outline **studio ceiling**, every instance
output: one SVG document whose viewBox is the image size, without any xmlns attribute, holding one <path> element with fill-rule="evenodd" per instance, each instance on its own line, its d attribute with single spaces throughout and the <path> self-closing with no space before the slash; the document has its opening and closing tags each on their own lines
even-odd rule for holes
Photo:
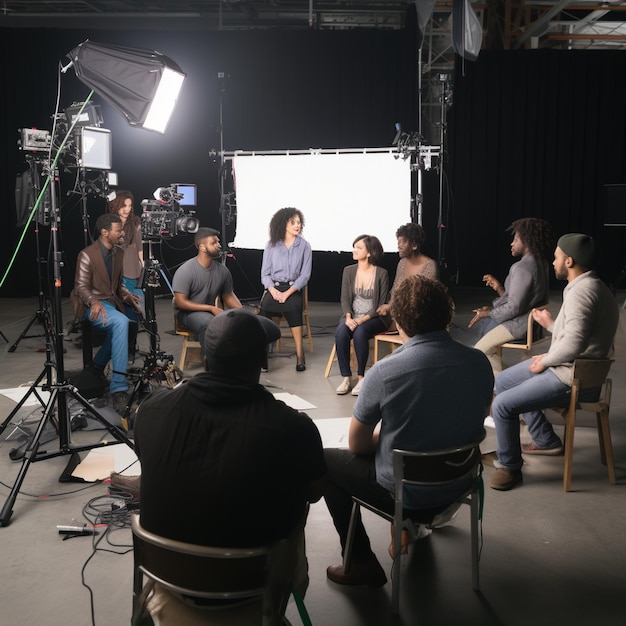
<svg viewBox="0 0 626 626">
<path fill-rule="evenodd" d="M 239 30 L 284 28 L 289 29 L 399 29 L 405 26 L 408 9 L 415 3 L 410 0 L 101 0 L 0 0 L 0 25 L 12 27 L 100 28 L 154 29 L 158 28 Z M 484 0 L 471 2 L 483 26 L 484 46 L 488 48 L 514 49 L 522 47 L 547 47 L 568 49 L 589 48 L 626 48 L 626 2 L 611 0 L 607 2 L 589 2 L 522 0 Z M 429 30 L 436 39 L 450 34 L 452 1 L 436 1 Z"/>
</svg>

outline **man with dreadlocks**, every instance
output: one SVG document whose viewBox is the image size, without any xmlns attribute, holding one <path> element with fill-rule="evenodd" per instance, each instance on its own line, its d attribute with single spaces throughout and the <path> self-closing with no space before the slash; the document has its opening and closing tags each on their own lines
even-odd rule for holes
<svg viewBox="0 0 626 626">
<path fill-rule="evenodd" d="M 512 232 L 511 255 L 520 259 L 512 265 L 503 285 L 491 274 L 484 275 L 482 280 L 498 294 L 491 307 L 484 307 L 474 310 L 475 314 L 467 327 L 472 328 L 475 324 L 480 338 L 474 347 L 486 354 L 492 366 L 495 375 L 502 371 L 502 360 L 497 348 L 504 343 L 524 337 L 527 327 L 528 314 L 534 308 L 548 303 L 549 294 L 549 257 L 553 248 L 553 239 L 550 226 L 545 220 L 534 218 L 524 218 L 514 221 L 506 230 Z"/>
</svg>

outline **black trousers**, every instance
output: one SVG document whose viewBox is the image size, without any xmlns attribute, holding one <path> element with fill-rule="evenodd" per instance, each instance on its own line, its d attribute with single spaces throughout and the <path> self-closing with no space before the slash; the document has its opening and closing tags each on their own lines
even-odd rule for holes
<svg viewBox="0 0 626 626">
<path fill-rule="evenodd" d="M 389 513 L 393 513 L 394 507 L 394 502 L 392 494 L 376 482 L 375 462 L 373 455 L 356 455 L 347 450 L 328 448 L 324 452 L 328 470 L 329 483 L 324 497 L 336 529 L 339 535 L 343 554 L 351 515 L 353 495 Z M 372 554 L 369 538 L 359 516 L 356 526 L 352 554 L 355 561 L 364 560 Z"/>
<path fill-rule="evenodd" d="M 260 301 L 261 314 L 267 317 L 271 317 L 283 315 L 288 323 L 289 327 L 298 327 L 303 325 L 303 295 L 301 290 L 294 293 L 283 303 L 277 302 L 268 291 L 265 291 Z M 288 283 L 279 283 L 274 286 L 282 293 L 286 291 L 292 286 Z"/>
<path fill-rule="evenodd" d="M 347 450 L 329 448 L 324 451 L 328 472 L 329 483 L 324 497 L 340 539 L 343 555 L 352 509 L 352 495 L 389 514 L 394 514 L 394 495 L 376 482 L 375 459 L 374 455 L 356 455 Z M 352 553 L 354 561 L 364 560 L 373 555 L 370 542 L 359 515 L 356 522 Z M 448 504 L 432 508 L 405 511 L 405 515 L 410 517 L 417 523 L 430 523 L 435 515 L 447 508 Z"/>
</svg>

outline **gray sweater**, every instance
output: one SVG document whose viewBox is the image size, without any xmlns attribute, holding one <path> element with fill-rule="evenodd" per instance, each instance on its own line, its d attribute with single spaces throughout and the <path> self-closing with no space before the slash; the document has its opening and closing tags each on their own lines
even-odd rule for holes
<svg viewBox="0 0 626 626">
<path fill-rule="evenodd" d="M 504 285 L 505 293 L 493 301 L 490 316 L 494 321 L 503 326 L 517 339 L 524 337 L 527 330 L 527 321 L 530 310 L 538 306 L 548 303 L 549 295 L 548 266 L 542 259 L 538 261 L 530 254 L 526 254 L 518 261 L 512 265 L 506 278 Z"/>
<path fill-rule="evenodd" d="M 542 358 L 542 363 L 551 368 L 560 380 L 567 385 L 571 385 L 573 361 L 578 358 L 600 359 L 611 357 L 613 350 L 613 342 L 619 319 L 619 310 L 615 298 L 607 287 L 593 272 L 589 271 L 572 280 L 564 289 L 562 306 L 557 317 L 549 330 L 552 334 L 552 340 L 548 353 Z"/>
<path fill-rule="evenodd" d="M 354 314 L 352 307 L 354 299 L 354 293 L 355 281 L 358 267 L 357 263 L 344 268 L 342 277 L 341 292 L 341 300 L 342 316 L 350 315 Z M 376 266 L 374 285 L 373 302 L 372 308 L 368 313 L 371 319 L 378 317 L 376 309 L 387 302 L 389 295 L 389 280 L 387 271 L 380 266 Z M 383 318 L 383 321 L 388 321 Z"/>
</svg>

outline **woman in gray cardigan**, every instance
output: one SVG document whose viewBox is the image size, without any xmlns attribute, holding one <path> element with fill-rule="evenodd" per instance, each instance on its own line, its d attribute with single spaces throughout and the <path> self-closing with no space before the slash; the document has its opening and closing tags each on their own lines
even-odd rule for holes
<svg viewBox="0 0 626 626">
<path fill-rule="evenodd" d="M 475 324 L 480 338 L 474 347 L 485 353 L 490 360 L 495 376 L 502 371 L 502 361 L 497 349 L 502 344 L 522 337 L 526 334 L 528 313 L 534 308 L 548 303 L 549 295 L 549 265 L 548 258 L 553 248 L 553 239 L 550 226 L 545 220 L 534 218 L 524 218 L 514 221 L 507 230 L 513 233 L 511 248 L 512 256 L 522 258 L 512 265 L 503 285 L 491 274 L 486 274 L 482 280 L 498 294 L 491 307 L 484 307 L 474 310 L 475 314 L 467 327 L 472 328 Z"/>
<path fill-rule="evenodd" d="M 389 278 L 386 270 L 378 266 L 383 257 L 383 248 L 378 238 L 367 235 L 361 235 L 353 241 L 353 258 L 357 263 L 344 268 L 342 279 L 341 294 L 342 318 L 335 334 L 336 352 L 343 380 L 335 392 L 341 395 L 349 393 L 352 382 L 352 372 L 350 366 L 350 341 L 353 340 L 358 370 L 358 381 L 351 394 L 357 396 L 364 376 L 369 353 L 369 339 L 378 333 L 387 330 L 388 318 L 381 318 L 377 312 L 378 307 L 386 303 L 389 296 Z"/>
</svg>

